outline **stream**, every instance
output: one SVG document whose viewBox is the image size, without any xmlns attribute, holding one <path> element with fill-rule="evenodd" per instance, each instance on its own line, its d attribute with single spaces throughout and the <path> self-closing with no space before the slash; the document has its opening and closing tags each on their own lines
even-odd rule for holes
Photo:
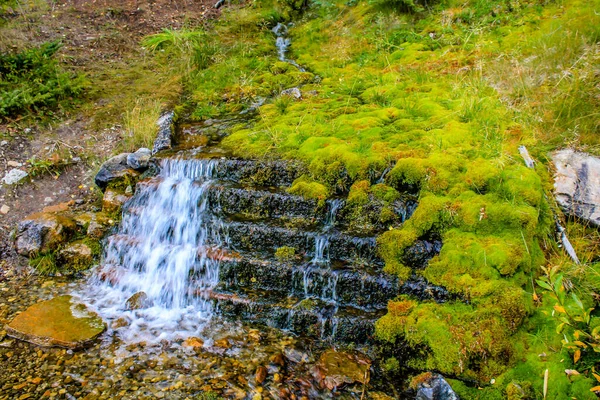
<svg viewBox="0 0 600 400">
<path fill-rule="evenodd" d="M 20 341 L 9 351 L 0 350 L 5 367 L 0 374 L 0 399 L 19 398 L 21 377 L 27 375 L 29 382 L 44 378 L 32 392 L 36 397 L 97 399 L 206 398 L 210 392 L 225 398 L 262 399 L 364 398 L 364 385 L 357 383 L 335 390 L 328 389 L 315 366 L 325 349 L 352 347 L 372 356 L 373 323 L 386 312 L 387 301 L 402 292 L 425 296 L 436 291 L 416 280 L 402 285 L 394 278 L 382 272 L 383 263 L 375 251 L 376 236 L 360 236 L 347 229 L 344 198 L 329 199 L 323 207 L 315 201 L 288 194 L 285 189 L 304 172 L 291 162 L 243 160 L 233 158 L 218 146 L 233 122 L 252 124 L 252 113 L 231 119 L 184 126 L 178 131 L 173 149 L 156 155 L 157 176 L 139 182 L 132 198 L 124 205 L 120 225 L 105 241 L 101 264 L 82 281 L 38 277 L 14 306 L 69 293 L 98 313 L 109 326 L 98 343 L 84 352 L 39 348 Z M 286 55 L 291 44 L 285 24 L 273 27 L 279 59 L 305 70 Z M 417 204 L 409 197 L 398 212 L 408 218 Z M 393 393 L 392 384 L 374 380 L 373 386 Z M 7 292 L 10 299 L 22 296 L 22 292 Z M 446 294 L 437 293 L 437 300 Z"/>
</svg>

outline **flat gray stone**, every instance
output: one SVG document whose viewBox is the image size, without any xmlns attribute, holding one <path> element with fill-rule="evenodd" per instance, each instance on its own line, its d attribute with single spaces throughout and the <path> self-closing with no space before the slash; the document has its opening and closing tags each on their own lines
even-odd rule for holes
<svg viewBox="0 0 600 400">
<path fill-rule="evenodd" d="M 571 149 L 563 149 L 552 154 L 552 159 L 556 168 L 555 183 L 554 182 L 555 195 L 557 202 L 566 214 L 576 217 L 588 222 L 597 227 L 600 227 L 600 158 L 581 152 L 577 152 Z"/>
<path fill-rule="evenodd" d="M 28 176 L 28 173 L 22 170 L 17 168 L 12 169 L 6 173 L 2 180 L 3 183 L 7 185 L 12 185 L 17 183 L 23 179 Z"/>
</svg>

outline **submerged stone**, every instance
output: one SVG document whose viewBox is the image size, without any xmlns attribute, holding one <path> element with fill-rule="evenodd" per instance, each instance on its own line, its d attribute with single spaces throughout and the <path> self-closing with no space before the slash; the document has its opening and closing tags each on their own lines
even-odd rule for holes
<svg viewBox="0 0 600 400">
<path fill-rule="evenodd" d="M 141 291 L 136 293 L 129 298 L 126 303 L 126 308 L 129 310 L 134 310 L 146 308 L 153 306 L 153 302 L 148 296 L 145 292 Z"/>
<path fill-rule="evenodd" d="M 101 318 L 95 313 L 88 310 L 83 304 L 73 303 L 71 296 L 66 295 L 36 303 L 17 316 L 6 327 L 7 334 L 12 337 L 42 346 L 54 346 L 72 349 L 79 349 L 90 343 L 95 339 L 105 330 L 105 326 Z"/>
<path fill-rule="evenodd" d="M 555 181 L 554 185 L 556 198 L 559 205 L 567 214 L 582 219 L 591 223 L 597 227 L 600 227 L 600 158 L 594 157 L 588 154 L 580 152 L 576 152 L 571 149 L 564 149 L 551 154 L 556 168 Z"/>
<path fill-rule="evenodd" d="M 316 369 L 315 376 L 322 386 L 326 387 L 327 389 L 332 390 L 345 384 L 361 383 L 366 385 L 370 379 L 370 374 L 371 360 L 359 353 L 338 352 L 333 350 L 327 350 L 321 356 Z"/>
<path fill-rule="evenodd" d="M 73 220 L 65 216 L 47 213 L 37 213 L 29 216 L 24 220 L 19 223 L 17 237 L 15 244 L 16 249 L 19 254 L 26 256 L 31 256 L 37 253 L 41 253 L 54 250 L 60 245 L 69 239 L 76 229 L 76 225 Z"/>
</svg>

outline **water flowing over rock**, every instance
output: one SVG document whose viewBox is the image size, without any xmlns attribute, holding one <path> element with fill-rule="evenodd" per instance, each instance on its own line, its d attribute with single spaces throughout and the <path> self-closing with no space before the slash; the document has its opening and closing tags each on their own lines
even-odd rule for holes
<svg viewBox="0 0 600 400">
<path fill-rule="evenodd" d="M 59 296 L 51 300 L 39 302 L 30 307 L 16 317 L 6 327 L 7 335 L 42 346 L 56 346 L 71 349 L 78 349 L 90 343 L 105 330 L 105 326 L 101 318 L 95 313 L 90 311 L 82 304 L 73 303 L 71 296 Z"/>
<path fill-rule="evenodd" d="M 600 158 L 594 157 L 585 153 L 575 151 L 571 149 L 563 149 L 552 154 L 552 158 L 556 168 L 555 183 L 555 194 L 558 204 L 567 214 L 581 219 L 587 221 L 596 227 L 600 227 Z"/>
<path fill-rule="evenodd" d="M 402 293 L 445 302 L 448 293 L 423 281 L 410 281 L 400 286 L 397 278 L 382 272 L 383 262 L 377 254 L 375 236 L 357 236 L 348 227 L 350 213 L 344 212 L 345 199 L 328 199 L 324 205 L 315 200 L 289 194 L 285 190 L 303 171 L 291 162 L 226 159 L 185 159 L 176 157 L 157 159 L 160 170 L 159 175 L 138 183 L 135 193 L 123 208 L 123 217 L 118 232 L 107 239 L 102 265 L 93 278 L 92 289 L 83 297 L 107 319 L 127 318 L 135 322 L 118 330 L 127 337 L 154 341 L 169 337 L 193 336 L 216 314 L 229 318 L 263 324 L 330 341 L 363 342 L 371 340 L 375 321 L 385 313 L 388 301 Z M 419 268 L 439 251 L 439 242 L 423 240 L 406 251 L 408 264 Z M 134 310 L 126 304 L 129 297 L 144 291 L 150 305 Z M 397 204 L 403 220 L 409 217 L 415 209 L 416 199 Z M 294 256 L 278 259 L 282 248 Z"/>
<path fill-rule="evenodd" d="M 76 223 L 68 217 L 50 213 L 37 213 L 29 216 L 24 220 L 19 223 L 15 246 L 18 253 L 25 256 L 31 256 L 36 254 L 54 250 L 70 238 L 76 229 Z"/>
</svg>

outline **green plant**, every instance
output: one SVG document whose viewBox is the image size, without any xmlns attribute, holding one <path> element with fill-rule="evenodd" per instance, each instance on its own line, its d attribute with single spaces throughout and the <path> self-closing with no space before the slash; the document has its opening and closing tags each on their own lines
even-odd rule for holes
<svg viewBox="0 0 600 400">
<path fill-rule="evenodd" d="M 588 353 L 593 362 L 598 362 L 598 356 L 592 353 L 600 353 L 600 319 L 592 315 L 595 307 L 587 307 L 573 291 L 567 297 L 567 290 L 565 287 L 564 274 L 560 272 L 558 266 L 551 267 L 543 267 L 544 275 L 537 280 L 537 284 L 546 291 L 554 301 L 552 316 L 558 320 L 557 333 L 563 335 L 563 346 L 568 349 L 573 353 L 573 361 L 576 365 L 582 358 L 582 354 Z"/>
<path fill-rule="evenodd" d="M 67 107 L 72 105 L 74 99 L 82 95 L 87 87 L 87 82 L 83 77 L 64 71 L 58 64 L 54 56 L 61 47 L 61 42 L 55 41 L 17 53 L 0 54 L 0 92 L 4 93 L 0 99 L 0 119 L 10 119 L 25 115 L 37 115 L 48 114 L 61 107 Z"/>
<path fill-rule="evenodd" d="M 211 64 L 219 49 L 216 41 L 203 30 L 179 30 L 165 29 L 160 33 L 145 37 L 142 41 L 142 46 L 153 52 L 163 52 L 173 62 L 181 64 L 185 72 L 190 72 L 194 69 L 205 69 Z"/>
<path fill-rule="evenodd" d="M 157 122 L 160 116 L 161 110 L 161 105 L 158 100 L 150 99 L 137 99 L 132 107 L 125 112 L 124 119 L 125 136 L 123 143 L 126 151 L 134 151 L 141 147 L 152 148 L 158 129 Z"/>
</svg>

